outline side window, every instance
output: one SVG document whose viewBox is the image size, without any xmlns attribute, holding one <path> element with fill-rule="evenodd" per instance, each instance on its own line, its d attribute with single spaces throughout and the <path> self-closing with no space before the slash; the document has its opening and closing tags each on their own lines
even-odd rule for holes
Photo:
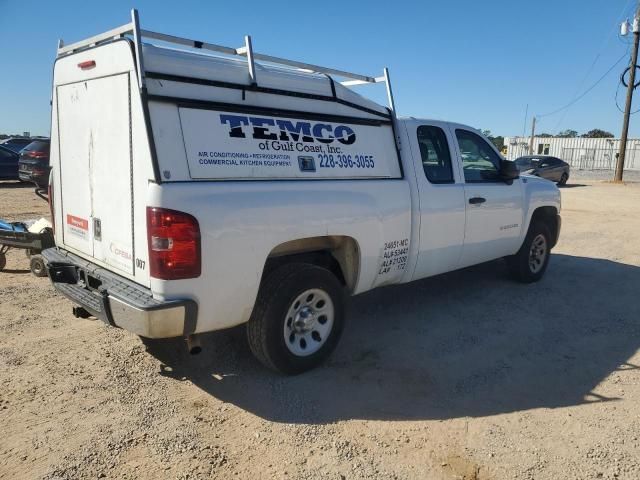
<svg viewBox="0 0 640 480">
<path fill-rule="evenodd" d="M 428 181 L 435 184 L 450 183 L 454 183 L 454 179 L 450 152 L 445 132 L 441 128 L 433 126 L 420 126 L 417 130 L 417 136 L 423 168 Z"/>
<path fill-rule="evenodd" d="M 462 159 L 465 181 L 469 183 L 497 181 L 501 160 L 497 153 L 493 150 L 487 142 L 478 135 L 470 131 L 457 129 L 456 134 Z"/>
<path fill-rule="evenodd" d="M 549 153 L 550 148 L 550 144 L 538 144 L 538 155 L 548 155 Z"/>
</svg>

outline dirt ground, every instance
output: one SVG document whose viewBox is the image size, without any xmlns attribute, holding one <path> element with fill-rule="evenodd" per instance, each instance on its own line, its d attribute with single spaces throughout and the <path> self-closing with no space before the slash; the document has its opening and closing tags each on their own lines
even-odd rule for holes
<svg viewBox="0 0 640 480">
<path fill-rule="evenodd" d="M 240 329 L 206 335 L 201 356 L 189 357 L 178 341 L 146 347 L 138 337 L 95 321 L 74 319 L 69 301 L 55 294 L 47 279 L 32 277 L 23 251 L 9 252 L 7 270 L 0 274 L 0 479 L 70 479 L 80 478 L 157 479 L 235 478 L 346 479 L 639 479 L 640 469 L 640 183 L 619 186 L 586 179 L 584 174 L 563 190 L 563 231 L 545 278 L 534 286 L 511 283 L 500 261 L 404 286 L 384 289 L 353 298 L 346 333 L 328 365 L 292 379 L 267 371 L 252 358 Z M 0 218 L 25 219 L 47 214 L 47 207 L 30 189 L 0 182 Z"/>
</svg>

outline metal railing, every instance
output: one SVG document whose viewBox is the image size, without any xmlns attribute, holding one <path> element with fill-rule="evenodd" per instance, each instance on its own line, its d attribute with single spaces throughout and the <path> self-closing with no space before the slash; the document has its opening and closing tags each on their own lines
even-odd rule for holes
<svg viewBox="0 0 640 480">
<path fill-rule="evenodd" d="M 617 159 L 617 151 L 612 148 L 602 149 L 604 148 L 573 148 L 563 147 L 561 158 L 573 167 L 582 170 L 595 170 L 599 169 L 612 170 L 616 167 Z M 626 156 L 625 169 L 633 169 L 640 168 L 640 160 L 639 149 L 634 147 L 628 147 Z"/>
<path fill-rule="evenodd" d="M 202 50 L 206 50 L 233 56 L 241 56 L 247 59 L 248 74 L 252 84 L 257 84 L 258 80 L 255 67 L 256 60 L 309 72 L 335 76 L 344 79 L 340 83 L 345 86 L 385 83 L 389 107 L 395 118 L 395 107 L 388 69 L 384 67 L 382 76 L 369 76 L 273 56 L 257 53 L 253 49 L 251 35 L 244 36 L 245 44 L 238 48 L 228 47 L 211 43 L 141 29 L 137 9 L 132 9 L 131 14 L 131 22 L 98 35 L 67 45 L 59 39 L 57 52 L 58 57 L 68 55 L 76 52 L 115 39 L 132 35 L 135 45 L 138 74 L 140 89 L 145 86 L 144 64 L 142 54 L 142 38 L 153 39 L 168 43 Z"/>
</svg>

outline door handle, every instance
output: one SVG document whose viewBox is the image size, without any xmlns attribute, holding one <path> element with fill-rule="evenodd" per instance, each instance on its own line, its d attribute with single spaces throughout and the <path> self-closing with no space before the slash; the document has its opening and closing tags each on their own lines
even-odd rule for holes
<svg viewBox="0 0 640 480">
<path fill-rule="evenodd" d="M 481 204 L 487 201 L 486 200 L 486 199 L 482 197 L 473 197 L 469 199 L 469 204 L 475 205 L 476 204 Z"/>
<path fill-rule="evenodd" d="M 94 240 L 101 241 L 101 220 L 98 218 L 93 217 L 94 235 Z"/>
</svg>

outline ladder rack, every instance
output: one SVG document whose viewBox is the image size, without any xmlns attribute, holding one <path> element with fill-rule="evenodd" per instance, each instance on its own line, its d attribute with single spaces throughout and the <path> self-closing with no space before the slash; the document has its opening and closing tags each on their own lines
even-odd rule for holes
<svg viewBox="0 0 640 480">
<path fill-rule="evenodd" d="M 191 48 L 212 51 L 228 55 L 246 57 L 250 80 L 255 86 L 258 82 L 255 66 L 255 61 L 260 60 L 271 64 L 289 67 L 308 72 L 335 76 L 345 79 L 339 82 L 345 86 L 385 83 L 389 108 L 395 118 L 395 107 L 388 69 L 384 67 L 382 76 L 374 77 L 287 59 L 254 52 L 250 35 L 244 36 L 245 44 L 238 48 L 234 48 L 141 29 L 137 9 L 131 9 L 131 22 L 108 31 L 68 45 L 64 45 L 63 41 L 59 40 L 57 53 L 58 57 L 64 56 L 101 43 L 129 35 L 133 37 L 135 49 L 139 83 L 140 88 L 145 88 L 145 73 L 142 52 L 142 38 L 156 39 L 167 43 L 185 46 Z"/>
</svg>

